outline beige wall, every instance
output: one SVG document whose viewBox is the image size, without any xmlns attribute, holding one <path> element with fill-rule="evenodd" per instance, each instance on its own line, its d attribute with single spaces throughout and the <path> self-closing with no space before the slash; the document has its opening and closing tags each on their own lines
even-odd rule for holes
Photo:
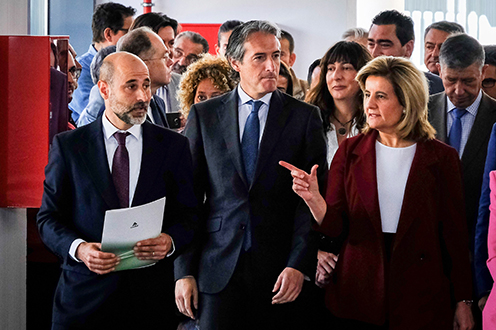
<svg viewBox="0 0 496 330">
<path fill-rule="evenodd" d="M 1 2 L 0 19 L 0 34 L 4 35 L 9 34 L 9 35 L 16 34 L 28 34 L 28 0 L 10 0 Z"/>
</svg>

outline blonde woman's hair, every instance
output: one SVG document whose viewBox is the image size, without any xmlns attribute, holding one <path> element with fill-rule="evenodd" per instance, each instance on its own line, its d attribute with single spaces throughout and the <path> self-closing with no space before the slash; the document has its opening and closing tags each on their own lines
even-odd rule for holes
<svg viewBox="0 0 496 330">
<path fill-rule="evenodd" d="M 428 102 L 429 98 L 428 85 L 425 75 L 420 71 L 408 60 L 403 58 L 388 56 L 380 56 L 371 61 L 358 72 L 356 79 L 359 83 L 362 90 L 365 94 L 365 84 L 368 77 L 373 76 L 384 77 L 392 84 L 396 97 L 404 109 L 402 116 L 396 128 L 399 137 L 406 140 L 420 141 L 431 140 L 435 138 L 435 130 L 428 121 Z M 363 130 L 364 134 L 371 130 L 367 123 Z"/>
<path fill-rule="evenodd" d="M 180 103 L 180 110 L 184 117 L 187 118 L 191 107 L 194 103 L 194 99 L 199 83 L 205 79 L 211 79 L 214 86 L 224 93 L 230 91 L 236 86 L 236 82 L 232 78 L 233 74 L 232 69 L 227 61 L 223 58 L 217 57 L 210 54 L 204 54 L 199 60 L 191 64 L 183 75 L 179 86 L 179 90 L 177 96 Z"/>
</svg>

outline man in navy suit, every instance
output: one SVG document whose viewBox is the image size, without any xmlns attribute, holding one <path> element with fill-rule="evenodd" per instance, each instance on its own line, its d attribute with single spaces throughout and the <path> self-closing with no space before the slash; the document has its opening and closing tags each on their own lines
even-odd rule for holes
<svg viewBox="0 0 496 330">
<path fill-rule="evenodd" d="M 230 93 L 192 106 L 185 132 L 190 141 L 193 158 L 195 189 L 198 200 L 202 205 L 202 219 L 197 246 L 175 260 L 176 302 L 180 311 L 191 318 L 199 318 L 200 329 L 304 329 L 308 324 L 299 322 L 307 318 L 302 310 L 297 308 L 303 302 L 301 293 L 306 278 L 314 276 L 317 262 L 316 246 L 311 230 L 313 219 L 307 207 L 291 190 L 292 182 L 290 175 L 277 163 L 281 160 L 294 161 L 308 170 L 315 164 L 319 164 L 321 180 L 326 168 L 326 146 L 319 109 L 277 91 L 277 79 L 280 63 L 280 29 L 272 23 L 261 21 L 252 21 L 239 26 L 232 32 L 226 54 L 232 66 L 240 75 L 240 85 Z"/>
<path fill-rule="evenodd" d="M 192 238 L 196 203 L 193 191 L 191 157 L 187 139 L 178 134 L 145 121 L 151 94 L 148 69 L 141 59 L 129 53 L 122 52 L 110 55 L 104 60 L 98 85 L 105 102 L 106 109 L 102 117 L 90 124 L 75 130 L 57 135 L 54 139 L 45 173 L 44 193 L 37 221 L 42 240 L 62 261 L 62 272 L 54 299 L 52 329 L 175 329 L 178 323 L 174 319 L 172 261 Z M 145 204 L 166 196 L 162 233 L 157 237 L 138 242 L 134 249 L 137 258 L 156 260 L 156 264 L 146 268 L 116 272 L 112 272 L 120 261 L 116 255 L 100 251 L 105 212 L 112 209 Z"/>
</svg>

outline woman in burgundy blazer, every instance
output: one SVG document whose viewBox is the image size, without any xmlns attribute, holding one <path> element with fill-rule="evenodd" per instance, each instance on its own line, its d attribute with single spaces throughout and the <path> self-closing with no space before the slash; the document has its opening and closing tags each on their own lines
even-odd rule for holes
<svg viewBox="0 0 496 330">
<path fill-rule="evenodd" d="M 434 139 L 434 130 L 427 120 L 428 89 L 424 76 L 407 60 L 390 57 L 379 57 L 372 61 L 358 73 L 357 78 L 364 93 L 364 106 L 367 117 L 367 124 L 364 133 L 343 142 L 334 157 L 330 170 L 325 203 L 316 189 L 313 169 L 311 175 L 290 167 L 294 180 L 293 189 L 306 201 L 325 235 L 335 237 L 347 230 L 347 237 L 340 252 L 339 259 L 326 290 L 326 304 L 332 313 L 339 318 L 345 329 L 473 329 L 473 318 L 470 310 L 471 280 L 468 243 L 459 157 L 454 149 Z M 394 203 L 398 212 L 392 232 L 384 229 L 389 225 L 384 222 L 383 211 Z M 381 147 L 393 152 L 413 147 L 409 163 L 395 156 L 383 159 Z M 394 173 L 385 173 L 391 177 L 385 179 L 383 168 L 400 159 L 399 168 L 409 167 L 403 179 Z M 403 198 L 392 195 L 385 188 L 394 187 L 403 180 Z"/>
</svg>

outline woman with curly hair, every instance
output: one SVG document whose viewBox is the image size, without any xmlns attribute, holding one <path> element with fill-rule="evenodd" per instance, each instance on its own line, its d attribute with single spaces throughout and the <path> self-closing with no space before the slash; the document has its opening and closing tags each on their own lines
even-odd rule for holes
<svg viewBox="0 0 496 330">
<path fill-rule="evenodd" d="M 236 81 L 232 79 L 232 70 L 228 62 L 223 58 L 216 57 L 209 54 L 204 54 L 200 60 L 190 65 L 184 74 L 179 85 L 178 98 L 180 102 L 180 110 L 185 120 L 187 119 L 190 109 L 192 105 L 209 99 L 213 97 L 221 95 L 233 89 L 236 85 Z"/>
</svg>

